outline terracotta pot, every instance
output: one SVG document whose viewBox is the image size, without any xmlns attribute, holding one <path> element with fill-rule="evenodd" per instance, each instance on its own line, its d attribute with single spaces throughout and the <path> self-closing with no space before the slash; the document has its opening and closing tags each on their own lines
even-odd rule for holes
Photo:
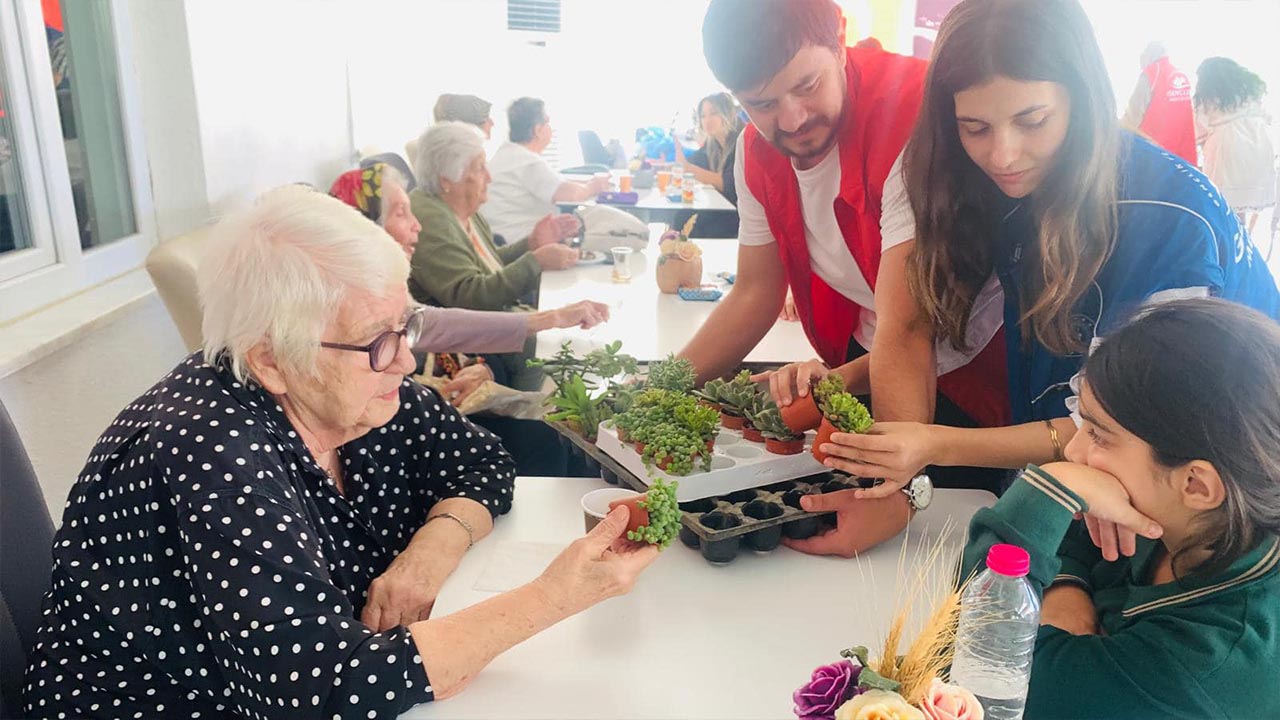
<svg viewBox="0 0 1280 720">
<path fill-rule="evenodd" d="M 629 436 L 627 435 L 626 431 L 621 428 L 615 426 L 616 434 L 619 441 L 620 442 L 625 444 L 630 442 Z"/>
<path fill-rule="evenodd" d="M 771 438 L 765 438 L 765 446 L 767 451 L 774 454 L 785 455 L 793 455 L 801 453 L 804 449 L 804 438 L 792 441 L 783 441 Z"/>
<path fill-rule="evenodd" d="M 671 256 L 666 256 L 659 261 L 655 271 L 655 279 L 661 292 L 674 295 L 680 287 L 698 288 L 701 284 L 702 276 L 702 261 L 700 257 L 690 261 Z"/>
<path fill-rule="evenodd" d="M 635 451 L 639 454 L 643 454 L 646 447 L 646 443 L 638 442 L 638 441 L 634 443 L 634 447 Z"/>
<path fill-rule="evenodd" d="M 794 432 L 801 433 L 817 428 L 821 424 L 823 417 L 814 400 L 813 396 L 810 394 L 802 398 L 795 399 L 791 404 L 780 409 L 782 420 L 787 427 Z"/>
<path fill-rule="evenodd" d="M 706 449 L 706 454 L 709 455 L 714 452 L 715 442 L 714 438 L 706 441 L 705 445 Z"/>
<path fill-rule="evenodd" d="M 619 505 L 627 505 L 630 510 L 627 531 L 637 531 L 640 527 L 647 526 L 649 522 L 649 514 L 646 508 L 639 507 L 638 503 L 648 497 L 644 493 L 633 497 L 611 501 L 608 506 L 611 511 Z"/>
<path fill-rule="evenodd" d="M 838 431 L 827 419 L 823 418 L 819 427 L 812 449 L 812 455 L 822 464 L 829 455 L 823 452 L 819 449 L 821 445 L 829 441 L 831 435 Z"/>
<path fill-rule="evenodd" d="M 744 439 L 752 442 L 763 443 L 765 439 L 761 432 L 757 429 L 749 424 L 744 424 L 742 431 Z"/>
<path fill-rule="evenodd" d="M 721 412 L 723 409 L 722 404 L 703 399 L 699 399 L 698 402 L 700 405 L 711 408 L 717 411 L 717 412 Z"/>
<path fill-rule="evenodd" d="M 745 418 L 740 416 L 731 415 L 722 411 L 720 416 L 722 425 L 725 429 L 742 430 L 745 423 Z"/>
</svg>

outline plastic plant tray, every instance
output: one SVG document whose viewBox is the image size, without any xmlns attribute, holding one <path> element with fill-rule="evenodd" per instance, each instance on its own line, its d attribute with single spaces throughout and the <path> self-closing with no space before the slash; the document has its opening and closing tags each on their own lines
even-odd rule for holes
<svg viewBox="0 0 1280 720">
<path fill-rule="evenodd" d="M 744 439 L 740 431 L 721 429 L 717 437 L 710 470 L 704 472 L 697 463 L 693 472 L 683 476 L 674 476 L 655 468 L 646 468 L 638 452 L 630 445 L 620 441 L 611 422 L 606 421 L 599 426 L 596 448 L 611 457 L 647 487 L 660 477 L 666 482 L 678 482 L 677 501 L 682 503 L 705 498 L 722 496 L 738 491 L 765 486 L 826 472 L 827 468 L 818 462 L 808 450 L 815 434 L 806 433 L 806 450 L 794 455 L 781 455 L 768 452 L 763 444 Z"/>
</svg>

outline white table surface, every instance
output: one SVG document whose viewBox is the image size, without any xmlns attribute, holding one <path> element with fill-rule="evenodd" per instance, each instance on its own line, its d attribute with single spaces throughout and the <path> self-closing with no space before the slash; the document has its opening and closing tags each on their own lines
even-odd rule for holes
<svg viewBox="0 0 1280 720">
<path fill-rule="evenodd" d="M 949 559 L 956 558 L 971 514 L 995 501 L 991 494 L 976 490 L 937 490 L 932 506 L 913 520 L 906 534 L 852 560 L 809 556 L 781 547 L 766 556 L 743 552 L 728 566 L 713 566 L 677 540 L 641 577 L 631 594 L 606 601 L 547 630 L 496 658 L 458 697 L 416 707 L 402 718 L 466 720 L 517 719 L 577 720 L 634 719 L 791 719 L 791 694 L 817 666 L 838 660 L 838 651 L 852 645 L 881 643 L 894 613 L 911 584 L 915 560 L 949 527 Z M 506 559 L 512 587 L 539 574 L 543 560 L 584 532 L 580 496 L 605 484 L 595 479 L 519 478 L 512 512 L 497 521 L 494 532 L 470 551 L 442 589 L 432 614 L 437 618 L 489 598 L 493 593 L 474 589 L 478 582 L 493 578 Z M 917 623 L 927 610 L 917 604 Z"/>
<path fill-rule="evenodd" d="M 653 187 L 646 189 L 632 188 L 640 196 L 636 205 L 609 204 L 621 210 L 641 214 L 654 220 L 665 219 L 681 211 L 712 212 L 736 212 L 736 207 L 713 187 L 699 183 L 692 203 L 672 202 L 659 192 L 655 181 Z M 594 200 L 576 202 L 561 202 L 556 204 L 563 211 L 569 211 L 580 205 L 596 205 Z M 614 190 L 617 190 L 617 178 L 623 171 L 612 171 L 615 178 Z M 567 176 L 575 179 L 588 180 L 591 176 Z M 645 211 L 640 213 L 633 211 Z"/>
<path fill-rule="evenodd" d="M 622 351 L 644 362 L 659 360 L 682 349 L 700 328 L 714 309 L 722 302 L 686 301 L 674 294 L 664 294 L 658 290 L 653 270 L 658 252 L 653 239 L 647 249 L 633 254 L 630 262 L 633 278 L 628 284 L 612 282 L 613 266 L 608 264 L 581 265 L 568 270 L 542 273 L 539 298 L 539 309 L 552 309 L 587 298 L 610 305 L 611 320 L 585 332 L 577 328 L 548 330 L 538 333 L 536 355 L 541 358 L 551 357 L 565 340 L 572 340 L 575 352 L 583 354 L 615 340 L 623 340 Z M 817 357 L 799 323 L 779 320 L 744 360 L 750 362 L 783 364 Z M 715 277 L 720 271 L 736 272 L 738 243 L 730 239 L 695 240 L 703 250 L 704 283 L 715 283 L 727 295 L 733 287 Z"/>
</svg>

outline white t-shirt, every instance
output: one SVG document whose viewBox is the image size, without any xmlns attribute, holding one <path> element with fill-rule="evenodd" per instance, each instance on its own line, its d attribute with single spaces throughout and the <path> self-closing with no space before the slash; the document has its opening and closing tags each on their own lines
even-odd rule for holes
<svg viewBox="0 0 1280 720">
<path fill-rule="evenodd" d="M 523 239 L 529 235 L 538 221 L 556 209 L 552 198 L 565 179 L 554 171 L 545 159 L 522 145 L 506 142 L 495 153 L 488 164 L 492 179 L 488 189 L 488 200 L 480 207 L 480 212 L 490 225 L 493 231 L 513 243 Z"/>
<path fill-rule="evenodd" d="M 808 170 L 796 170 L 807 243 L 812 271 L 832 288 L 861 308 L 859 321 L 854 330 L 854 338 L 865 348 L 872 348 L 876 322 L 874 293 L 850 252 L 836 220 L 834 204 L 840 190 L 841 171 L 838 145 L 816 166 Z M 945 374 L 965 365 L 989 343 L 1003 323 L 1003 292 L 994 272 L 979 295 L 972 310 L 967 335 L 970 351 L 959 352 L 944 339 L 938 339 L 938 374 Z M 901 171 L 902 159 L 900 154 L 886 179 L 881 206 L 881 253 L 915 238 L 914 219 Z M 758 246 L 777 242 L 768 225 L 764 208 L 752 193 L 745 180 L 743 143 L 744 133 L 739 137 L 735 163 L 735 174 L 740 221 L 739 240 L 742 245 Z"/>
</svg>

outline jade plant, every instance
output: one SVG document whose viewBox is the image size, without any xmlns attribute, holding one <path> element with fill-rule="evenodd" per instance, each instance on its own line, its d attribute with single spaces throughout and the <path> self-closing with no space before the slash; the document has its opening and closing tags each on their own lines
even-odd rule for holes
<svg viewBox="0 0 1280 720">
<path fill-rule="evenodd" d="M 668 390 L 683 393 L 687 393 L 692 390 L 696 382 L 696 372 L 691 362 L 684 358 L 676 358 L 671 354 L 665 360 L 655 363 L 650 367 L 646 383 L 648 387 Z"/>
<path fill-rule="evenodd" d="M 864 433 L 873 425 L 873 420 L 866 406 L 856 398 L 847 392 L 839 392 L 828 396 L 820 404 L 820 408 L 825 418 L 838 430 L 848 433 Z"/>
<path fill-rule="evenodd" d="M 680 527 L 681 514 L 676 499 L 676 490 L 679 483 L 673 482 L 668 485 L 658 478 L 637 504 L 648 512 L 648 523 L 626 533 L 627 538 L 635 542 L 643 542 L 666 548 L 678 534 Z"/>
<path fill-rule="evenodd" d="M 629 407 L 633 390 L 617 380 L 622 376 L 636 372 L 638 364 L 634 357 L 620 352 L 621 342 L 615 342 L 590 352 L 579 359 L 572 351 L 571 343 L 566 341 L 550 360 L 528 360 L 529 366 L 542 368 L 556 388 L 547 401 L 554 408 L 546 415 L 546 420 L 564 422 L 591 441 L 595 440 L 599 423 Z"/>
</svg>

